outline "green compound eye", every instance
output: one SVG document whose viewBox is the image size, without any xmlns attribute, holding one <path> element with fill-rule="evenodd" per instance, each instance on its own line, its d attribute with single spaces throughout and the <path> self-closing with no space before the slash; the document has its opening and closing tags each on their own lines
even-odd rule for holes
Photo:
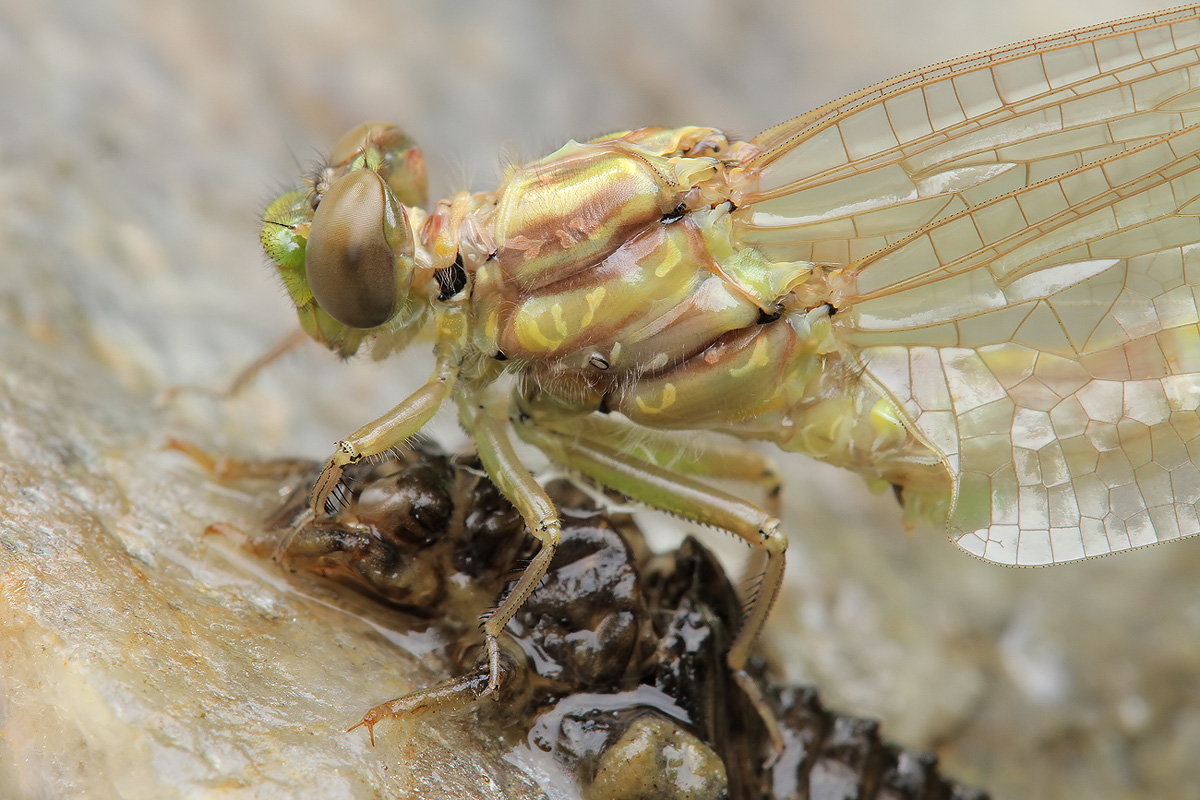
<svg viewBox="0 0 1200 800">
<path fill-rule="evenodd" d="M 405 260 L 410 271 L 413 251 L 406 215 L 379 175 L 369 169 L 359 169 L 337 180 L 329 189 L 314 214 L 305 259 L 307 279 L 316 302 L 334 319 L 352 328 L 367 329 L 382 325 L 391 318 L 397 307 L 398 270 Z"/>
</svg>

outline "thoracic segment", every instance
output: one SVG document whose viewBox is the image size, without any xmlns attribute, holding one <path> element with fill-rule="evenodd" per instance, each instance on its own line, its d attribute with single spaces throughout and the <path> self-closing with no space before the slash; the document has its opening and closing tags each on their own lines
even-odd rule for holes
<svg viewBox="0 0 1200 800">
<path fill-rule="evenodd" d="M 829 304 L 840 276 L 806 261 L 774 261 L 735 240 L 726 162 L 712 156 L 656 152 L 644 142 L 678 148 L 680 140 L 717 141 L 715 133 L 641 131 L 586 144 L 571 143 L 553 155 L 510 174 L 492 210 L 481 204 L 476 212 L 480 228 L 494 231 L 495 253 L 474 271 L 474 349 L 521 363 L 521 406 L 536 418 L 548 420 L 612 410 L 649 429 L 722 431 L 742 438 L 762 439 L 907 489 L 911 498 L 921 493 L 943 507 L 950 491 L 948 475 L 931 450 L 906 428 L 895 405 L 840 348 Z"/>
</svg>

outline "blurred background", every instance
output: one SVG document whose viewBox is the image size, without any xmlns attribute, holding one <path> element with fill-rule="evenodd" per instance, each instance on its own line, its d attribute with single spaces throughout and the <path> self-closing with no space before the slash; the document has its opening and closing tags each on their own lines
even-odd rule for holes
<svg viewBox="0 0 1200 800">
<path fill-rule="evenodd" d="M 1154 9 L 1154 3 L 1111 0 L 887 0 L 555 2 L 213 1 L 207 2 L 0 0 L 0 327 L 113 370 L 130 391 L 150 396 L 175 383 L 218 385 L 295 325 L 286 297 L 263 262 L 257 239 L 259 212 L 348 127 L 367 119 L 395 121 L 424 143 L 433 197 L 494 186 L 505 163 L 551 152 L 566 140 L 642 125 L 711 125 L 747 136 L 862 86 L 945 58 Z M 767 638 L 783 676 L 815 683 L 836 708 L 883 719 L 887 736 L 941 755 L 944 771 L 1007 798 L 1200 797 L 1200 592 L 1195 589 L 1200 541 L 1048 570 L 1008 570 L 974 561 L 933 530 L 904 531 L 892 498 L 871 496 L 856 478 L 780 455 L 788 480 L 789 582 Z M 188 399 L 161 419 L 168 430 L 175 414 L 208 420 L 221 447 L 233 454 L 326 456 L 332 442 L 391 406 L 426 375 L 428 355 L 415 352 L 382 364 L 341 364 L 313 345 L 288 357 L 239 398 L 223 405 Z M 435 425 L 447 447 L 464 444 L 452 418 Z"/>
</svg>

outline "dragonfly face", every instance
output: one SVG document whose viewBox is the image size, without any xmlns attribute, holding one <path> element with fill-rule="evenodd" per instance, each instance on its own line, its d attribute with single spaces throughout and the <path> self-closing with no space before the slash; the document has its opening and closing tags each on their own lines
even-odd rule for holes
<svg viewBox="0 0 1200 800">
<path fill-rule="evenodd" d="M 418 272 L 413 258 L 415 233 L 405 203 L 419 206 L 425 201 L 426 176 L 423 158 L 412 140 L 393 126 L 368 122 L 349 131 L 334 147 L 326 164 L 311 177 L 309 189 L 285 193 L 266 209 L 260 238 L 297 307 L 303 327 L 314 338 L 345 356 L 352 355 L 367 336 L 387 331 L 404 334 L 421 325 L 430 282 L 430 271 Z"/>
<path fill-rule="evenodd" d="M 909 513 L 938 517 L 962 549 L 992 562 L 1037 566 L 1095 556 L 1200 533 L 1200 7 L 1187 7 L 972 56 L 881 83 L 741 142 L 709 128 L 646 128 L 575 144 L 509 172 L 499 190 L 452 198 L 422 211 L 410 142 L 389 127 L 371 123 L 348 134 L 307 187 L 284 195 L 267 210 L 262 237 L 311 335 L 346 356 L 370 339 L 377 353 L 398 347 L 430 316 L 435 317 L 437 369 L 426 385 L 393 411 L 340 442 L 313 497 L 311 513 L 320 516 L 344 466 L 401 443 L 452 397 L 490 475 L 546 546 L 484 628 L 489 644 L 537 583 L 558 540 L 557 514 L 510 446 L 513 431 L 550 457 L 635 500 L 734 532 L 767 553 L 767 570 L 729 661 L 738 672 L 777 591 L 786 542 L 773 515 L 696 478 L 736 478 L 778 487 L 766 461 L 708 435 L 772 441 L 895 486 Z M 504 372 L 517 378 L 508 414 L 496 412 L 491 388 Z"/>
</svg>

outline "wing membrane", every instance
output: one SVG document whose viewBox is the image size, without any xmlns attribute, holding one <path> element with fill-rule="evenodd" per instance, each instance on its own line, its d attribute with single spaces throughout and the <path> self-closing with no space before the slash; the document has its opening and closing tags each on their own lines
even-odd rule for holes
<svg viewBox="0 0 1200 800">
<path fill-rule="evenodd" d="M 746 166 L 747 185 L 740 192 L 739 231 L 744 238 L 777 258 L 846 265 L 892 244 L 917 229 L 1003 195 L 1125 151 L 1200 121 L 1200 8 L 1191 6 L 1033 41 L 945 63 L 885 82 L 762 133 L 755 141 L 763 152 Z"/>
<path fill-rule="evenodd" d="M 991 561 L 1025 565 L 1065 562 L 1200 533 L 1200 297 L 1200 125 L 983 204 L 927 227 L 847 271 L 848 284 L 838 304 L 838 336 L 871 377 L 892 396 L 921 435 L 945 458 L 956 484 L 949 522 L 951 537 L 967 551 Z"/>
</svg>

